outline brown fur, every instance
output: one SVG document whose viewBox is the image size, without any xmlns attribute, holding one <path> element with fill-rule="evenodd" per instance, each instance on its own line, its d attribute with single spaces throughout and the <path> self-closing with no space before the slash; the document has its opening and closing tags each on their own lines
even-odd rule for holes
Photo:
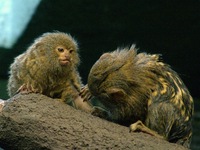
<svg viewBox="0 0 200 150">
<path fill-rule="evenodd" d="M 107 116 L 103 116 L 107 119 L 125 125 L 129 125 L 139 120 L 143 122 L 145 126 L 154 131 L 155 131 L 166 139 L 171 142 L 178 143 L 187 147 L 189 147 L 191 141 L 192 127 L 191 123 L 193 112 L 193 100 L 188 90 L 176 72 L 171 69 L 168 65 L 159 60 L 159 55 L 151 55 L 144 53 L 137 54 L 137 51 L 133 45 L 130 49 L 126 48 L 117 50 L 113 52 L 103 54 L 97 62 L 92 66 L 88 79 L 88 87 L 92 95 L 96 97 L 104 106 L 107 111 Z"/>
<path fill-rule="evenodd" d="M 18 92 L 24 93 L 23 92 L 27 93 L 31 92 L 40 93 L 53 98 L 60 98 L 64 101 L 69 101 L 73 100 L 78 97 L 82 85 L 81 80 L 77 68 L 80 62 L 80 58 L 79 58 L 77 42 L 68 34 L 60 32 L 55 32 L 51 33 L 46 33 L 41 36 L 35 40 L 33 44 L 22 54 L 15 58 L 14 63 L 10 67 L 10 75 L 8 83 L 8 92 L 10 97 L 14 96 Z"/>
</svg>

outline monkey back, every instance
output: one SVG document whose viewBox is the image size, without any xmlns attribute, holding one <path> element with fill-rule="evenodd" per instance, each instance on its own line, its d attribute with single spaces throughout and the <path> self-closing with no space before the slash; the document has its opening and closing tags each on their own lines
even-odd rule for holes
<svg viewBox="0 0 200 150">
<path fill-rule="evenodd" d="M 190 145 L 192 132 L 192 117 L 194 109 L 193 106 L 193 100 L 188 90 L 176 72 L 171 69 L 168 65 L 160 61 L 159 55 L 151 55 L 144 53 L 137 54 L 137 51 L 133 45 L 130 49 L 126 48 L 117 50 L 113 52 L 103 54 L 97 62 L 93 66 L 88 77 L 88 87 L 92 95 L 96 96 L 109 112 L 108 115 L 109 120 L 123 124 L 129 125 L 139 120 L 140 120 L 149 128 L 155 131 L 166 138 L 169 142 L 178 143 L 187 147 Z"/>
</svg>

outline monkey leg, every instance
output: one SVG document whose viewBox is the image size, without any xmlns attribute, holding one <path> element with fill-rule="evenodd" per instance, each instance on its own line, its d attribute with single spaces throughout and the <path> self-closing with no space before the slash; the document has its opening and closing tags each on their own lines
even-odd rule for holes
<svg viewBox="0 0 200 150">
<path fill-rule="evenodd" d="M 0 99 L 0 113 L 2 111 L 5 104 L 5 101 Z"/>
<path fill-rule="evenodd" d="M 82 97 L 83 101 L 87 101 L 91 99 L 92 97 L 92 96 L 88 88 L 88 85 L 84 85 L 86 86 L 82 87 L 80 93 L 78 94 Z"/>
<path fill-rule="evenodd" d="M 143 124 L 142 121 L 138 120 L 137 122 L 130 125 L 130 130 L 131 132 L 140 131 L 151 135 L 159 138 L 164 139 L 164 137 L 160 135 L 156 132 L 150 129 Z"/>
</svg>

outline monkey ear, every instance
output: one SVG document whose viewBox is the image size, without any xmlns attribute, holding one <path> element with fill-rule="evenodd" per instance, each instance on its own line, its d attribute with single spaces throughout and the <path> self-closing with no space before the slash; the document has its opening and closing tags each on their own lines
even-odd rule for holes
<svg viewBox="0 0 200 150">
<path fill-rule="evenodd" d="M 107 90 L 108 94 L 112 97 L 116 99 L 124 97 L 125 93 L 122 89 L 114 88 L 110 88 L 112 89 Z"/>
</svg>

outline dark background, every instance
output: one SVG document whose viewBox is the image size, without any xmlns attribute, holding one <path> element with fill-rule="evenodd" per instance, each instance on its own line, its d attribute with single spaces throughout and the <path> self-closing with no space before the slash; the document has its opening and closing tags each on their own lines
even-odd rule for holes
<svg viewBox="0 0 200 150">
<path fill-rule="evenodd" d="M 133 43 L 137 44 L 137 48 L 141 51 L 145 51 L 149 53 L 161 53 L 165 62 L 171 65 L 174 70 L 178 72 L 185 83 L 191 92 L 193 97 L 200 97 L 200 81 L 199 77 L 200 69 L 199 48 L 200 32 L 200 0 L 176 0 L 160 1 L 156 0 L 152 1 L 148 0 L 78 0 L 71 0 L 42 0 L 25 31 L 13 48 L 5 51 L 0 50 L 0 64 L 1 62 L 0 77 L 7 80 L 8 74 L 7 74 L 10 63 L 13 62 L 14 57 L 26 50 L 26 49 L 33 41 L 38 36 L 45 32 L 52 32 L 53 30 L 57 30 L 69 33 L 77 39 L 79 44 L 82 63 L 79 69 L 84 83 L 86 83 L 88 73 L 91 67 L 103 52 L 110 51 L 123 46 L 129 46 Z"/>
<path fill-rule="evenodd" d="M 91 67 L 101 54 L 107 51 L 113 51 L 118 47 L 129 46 L 134 43 L 136 43 L 141 52 L 145 51 L 149 53 L 158 53 L 163 55 L 164 62 L 170 64 L 174 70 L 178 72 L 181 77 L 195 99 L 195 107 L 196 113 L 199 107 L 200 89 L 200 81 L 199 77 L 200 71 L 200 50 L 199 46 L 200 40 L 200 0 L 144 0 L 62 0 L 41 0 L 41 2 L 22 36 L 19 39 L 12 49 L 6 49 L 0 48 L 0 62 L 1 66 L 0 73 L 0 78 L 7 81 L 8 75 L 8 69 L 14 58 L 25 50 L 33 41 L 36 38 L 45 32 L 50 32 L 57 30 L 69 33 L 77 39 L 79 43 L 81 58 L 82 62 L 79 68 L 80 74 L 82 76 L 84 84 L 86 84 L 89 71 Z M 196 125 L 199 124 L 200 117 L 197 117 Z M 198 145 L 200 141 L 195 140 Z M 4 87 L 6 89 L 6 83 Z"/>
</svg>

